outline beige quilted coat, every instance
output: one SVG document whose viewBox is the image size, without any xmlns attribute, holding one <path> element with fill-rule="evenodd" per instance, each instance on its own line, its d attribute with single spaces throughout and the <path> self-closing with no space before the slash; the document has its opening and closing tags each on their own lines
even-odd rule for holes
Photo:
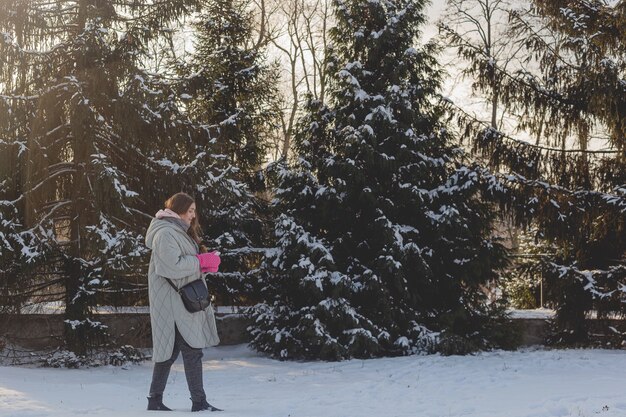
<svg viewBox="0 0 626 417">
<path fill-rule="evenodd" d="M 192 281 L 202 277 L 197 256 L 197 247 L 195 243 L 181 227 L 166 220 L 154 218 L 149 226 L 146 236 L 146 244 L 152 251 L 148 275 L 150 311 L 152 329 L 153 349 L 152 361 L 161 362 L 170 359 L 173 350 L 176 326 L 186 342 L 193 348 L 202 348 L 217 345 L 219 341 L 212 305 L 204 311 L 190 314 L 185 308 L 178 293 L 173 289 L 163 277 L 171 279 L 174 284 L 180 287 Z"/>
</svg>

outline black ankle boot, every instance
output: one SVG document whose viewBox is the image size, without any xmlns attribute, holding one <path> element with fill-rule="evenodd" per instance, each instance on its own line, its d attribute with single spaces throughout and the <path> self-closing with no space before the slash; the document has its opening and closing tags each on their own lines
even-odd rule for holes
<svg viewBox="0 0 626 417">
<path fill-rule="evenodd" d="M 148 401 L 148 405 L 147 410 L 154 411 L 172 411 L 172 410 L 164 405 L 162 401 L 162 395 L 158 395 L 158 396 L 151 397 L 147 397 Z"/>
<path fill-rule="evenodd" d="M 201 400 L 203 401 L 196 402 L 192 401 L 192 406 L 191 410 L 192 412 L 199 411 L 222 411 L 224 410 L 215 407 L 210 404 L 205 400 Z"/>
</svg>

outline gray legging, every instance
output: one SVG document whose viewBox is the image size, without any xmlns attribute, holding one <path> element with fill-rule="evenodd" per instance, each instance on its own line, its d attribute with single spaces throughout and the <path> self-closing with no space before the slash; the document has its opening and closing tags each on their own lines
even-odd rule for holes
<svg viewBox="0 0 626 417">
<path fill-rule="evenodd" d="M 203 351 L 199 348 L 193 348 L 189 346 L 180 334 L 177 328 L 175 328 L 175 341 L 172 356 L 167 361 L 154 363 L 152 382 L 150 388 L 150 397 L 162 396 L 165 388 L 172 364 L 176 361 L 180 352 L 182 352 L 185 374 L 191 396 L 192 402 L 200 402 L 206 400 L 206 395 L 203 388 L 202 365 Z"/>
</svg>

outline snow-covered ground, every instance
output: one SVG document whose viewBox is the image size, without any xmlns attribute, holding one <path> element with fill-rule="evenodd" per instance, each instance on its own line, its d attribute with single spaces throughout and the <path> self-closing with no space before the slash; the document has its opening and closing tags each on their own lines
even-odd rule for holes
<svg viewBox="0 0 626 417">
<path fill-rule="evenodd" d="M 531 350 L 512 352 L 493 352 L 463 357 L 419 356 L 336 362 L 281 362 L 257 355 L 244 345 L 206 349 L 204 358 L 205 382 L 209 402 L 227 411 L 212 415 L 252 417 L 391 417 L 395 416 L 428 417 L 472 416 L 479 417 L 626 417 L 626 352 L 617 350 Z M 106 367 L 75 370 L 11 367 L 0 367 L 0 417 L 136 416 L 154 416 L 154 412 L 145 411 L 147 391 L 151 375 L 151 363 L 124 368 Z M 190 405 L 181 360 L 174 365 L 163 402 L 177 411 L 167 416 L 188 415 Z"/>
</svg>

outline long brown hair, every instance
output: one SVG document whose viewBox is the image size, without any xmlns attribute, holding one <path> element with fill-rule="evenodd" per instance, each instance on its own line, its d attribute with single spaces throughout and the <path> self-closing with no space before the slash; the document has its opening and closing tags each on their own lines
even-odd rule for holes
<svg viewBox="0 0 626 417">
<path fill-rule="evenodd" d="M 180 215 L 185 214 L 195 201 L 191 196 L 183 192 L 175 194 L 166 200 L 165 207 Z M 192 221 L 188 231 L 189 236 L 200 246 L 201 252 L 205 252 L 206 248 L 201 244 L 202 240 L 201 235 L 201 227 L 198 218 L 197 212 L 196 215 Z"/>
</svg>

